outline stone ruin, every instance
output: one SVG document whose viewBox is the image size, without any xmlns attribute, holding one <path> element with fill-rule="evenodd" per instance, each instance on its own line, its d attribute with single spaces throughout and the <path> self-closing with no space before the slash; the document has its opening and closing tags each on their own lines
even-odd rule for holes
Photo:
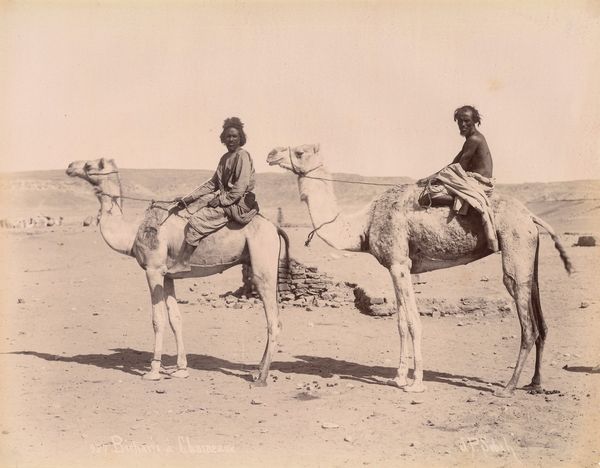
<svg viewBox="0 0 600 468">
<path fill-rule="evenodd" d="M 280 260 L 278 284 L 279 303 L 284 307 L 299 307 L 309 310 L 313 307 L 324 307 L 339 308 L 343 306 L 356 308 L 363 314 L 376 317 L 386 317 L 396 313 L 395 301 L 383 296 L 373 295 L 355 283 L 335 281 L 330 275 L 320 272 L 317 267 L 307 266 L 291 259 L 289 267 Z M 453 316 L 460 317 L 465 315 L 480 316 L 492 313 L 510 314 L 512 310 L 511 301 L 506 298 L 464 297 L 457 301 L 453 301 L 442 298 L 425 298 L 417 297 L 417 305 L 421 315 L 434 317 Z M 220 295 L 208 293 L 203 293 L 199 302 L 204 302 L 216 307 L 223 307 L 239 309 L 263 305 L 252 285 L 252 272 L 249 266 L 243 265 L 242 270 L 243 285 L 237 290 Z"/>
<path fill-rule="evenodd" d="M 325 273 L 319 272 L 317 267 L 303 265 L 295 260 L 290 259 L 289 266 L 284 261 L 280 261 L 278 272 L 278 289 L 279 301 L 284 305 L 303 307 L 309 306 L 338 308 L 345 304 L 354 304 L 353 290 L 349 283 L 335 282 L 331 276 Z M 252 272 L 249 266 L 243 265 L 243 284 L 237 294 L 256 297 L 256 293 L 253 288 L 252 281 Z"/>
<path fill-rule="evenodd" d="M 56 217 L 41 215 L 30 216 L 32 217 L 18 218 L 4 218 L 0 219 L 0 228 L 13 229 L 29 229 L 61 226 L 64 220 L 62 216 Z"/>
</svg>

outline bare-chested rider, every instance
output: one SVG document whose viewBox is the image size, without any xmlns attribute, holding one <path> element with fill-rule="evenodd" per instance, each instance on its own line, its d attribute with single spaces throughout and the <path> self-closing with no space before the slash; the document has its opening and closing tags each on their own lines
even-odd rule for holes
<svg viewBox="0 0 600 468">
<path fill-rule="evenodd" d="M 461 135 L 465 137 L 465 142 L 461 150 L 450 164 L 459 163 L 465 171 L 479 174 L 486 178 L 491 179 L 493 174 L 493 164 L 491 154 L 485 138 L 483 134 L 479 132 L 476 126 L 480 125 L 481 119 L 479 113 L 475 107 L 466 105 L 456 109 L 454 113 L 454 121 L 456 121 Z M 445 205 L 452 204 L 454 196 L 443 190 L 425 193 L 419 198 L 419 203 L 423 205 Z M 419 185 L 424 185 L 428 184 L 430 180 L 435 179 L 436 173 L 431 176 L 421 179 L 416 183 Z"/>
</svg>

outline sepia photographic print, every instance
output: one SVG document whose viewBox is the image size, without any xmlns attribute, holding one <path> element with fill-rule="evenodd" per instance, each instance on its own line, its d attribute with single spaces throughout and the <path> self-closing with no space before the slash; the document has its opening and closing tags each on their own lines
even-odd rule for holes
<svg viewBox="0 0 600 468">
<path fill-rule="evenodd" d="M 600 1 L 502 1 L 127 1 L 0 1 L 0 454 L 0 467 L 432 467 L 600 466 L 600 52 Z"/>
</svg>

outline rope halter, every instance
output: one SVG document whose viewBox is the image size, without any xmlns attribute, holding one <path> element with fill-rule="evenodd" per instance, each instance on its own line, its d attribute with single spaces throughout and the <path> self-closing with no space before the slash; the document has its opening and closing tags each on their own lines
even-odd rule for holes
<svg viewBox="0 0 600 468">
<path fill-rule="evenodd" d="M 304 177 L 310 173 L 322 167 L 324 163 L 321 163 L 318 165 L 312 168 L 307 171 L 303 171 L 301 170 L 294 164 L 292 156 L 291 148 L 292 147 L 288 146 L 288 156 L 290 161 L 291 167 L 292 172 L 299 177 Z"/>
</svg>

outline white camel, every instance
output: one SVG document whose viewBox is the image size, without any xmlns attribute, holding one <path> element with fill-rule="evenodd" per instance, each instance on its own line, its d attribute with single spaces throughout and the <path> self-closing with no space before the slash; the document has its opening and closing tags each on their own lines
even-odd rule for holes
<svg viewBox="0 0 600 468">
<path fill-rule="evenodd" d="M 390 273 L 396 294 L 400 343 L 400 360 L 396 377 L 391 383 L 409 392 L 424 392 L 422 352 L 421 348 L 422 328 L 411 281 L 411 273 L 419 273 L 466 264 L 489 255 L 480 215 L 471 210 L 468 216 L 457 216 L 447 207 L 424 209 L 417 202 L 421 188 L 414 185 L 397 186 L 388 190 L 361 211 L 353 214 L 341 213 L 336 201 L 328 173 L 318 145 L 303 145 L 295 147 L 277 147 L 268 154 L 267 163 L 292 171 L 297 175 L 301 200 L 307 204 L 312 222 L 318 235 L 328 244 L 337 249 L 371 253 Z M 538 264 L 539 234 L 536 225 L 543 227 L 551 236 L 568 272 L 573 269 L 560 240 L 549 225 L 534 215 L 517 200 L 503 195 L 494 195 L 491 200 L 501 249 L 505 286 L 515 301 L 521 328 L 521 344 L 514 372 L 506 386 L 495 393 L 499 396 L 507 396 L 513 393 L 527 357 L 534 343 L 536 347 L 535 371 L 529 388 L 541 391 L 541 363 L 547 328 L 541 309 L 538 284 Z M 414 380 L 410 385 L 407 379 L 408 367 L 409 335 L 412 343 L 414 363 Z"/>
<path fill-rule="evenodd" d="M 155 336 L 153 357 L 150 371 L 142 376 L 147 380 L 157 380 L 161 378 L 160 374 L 163 340 L 166 326 L 167 316 L 176 340 L 177 352 L 177 369 L 171 376 L 186 378 L 189 374 L 187 368 L 187 358 L 184 350 L 182 321 L 175 294 L 174 279 L 211 276 L 239 264 L 247 264 L 252 266 L 254 284 L 263 302 L 267 321 L 267 342 L 255 381 L 255 385 L 265 385 L 281 325 L 277 301 L 277 278 L 280 248 L 280 236 L 285 240 L 287 253 L 288 240 L 286 234 L 265 218 L 259 215 L 245 226 L 229 225 L 202 240 L 191 258 L 192 271 L 170 275 L 166 269 L 174 262 L 183 243 L 186 220 L 178 215 L 166 216 L 167 212 L 164 208 L 154 207 L 147 210 L 141 222 L 129 222 L 123 219 L 123 207 L 120 181 L 117 167 L 114 160 L 102 159 L 72 162 L 66 171 L 67 175 L 85 180 L 93 186 L 100 204 L 100 231 L 107 244 L 115 251 L 135 258 L 145 271 L 151 295 L 152 307 L 152 320 Z"/>
</svg>

